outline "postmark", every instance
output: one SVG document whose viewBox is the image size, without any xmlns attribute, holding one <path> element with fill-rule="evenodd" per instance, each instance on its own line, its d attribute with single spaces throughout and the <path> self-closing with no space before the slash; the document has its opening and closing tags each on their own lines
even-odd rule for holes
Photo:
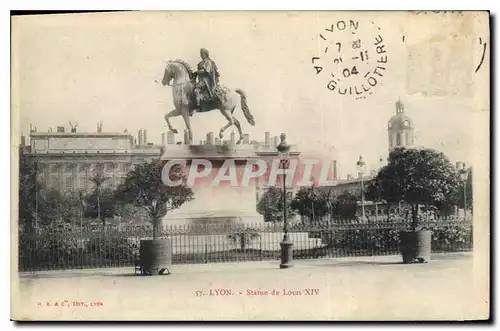
<svg viewBox="0 0 500 331">
<path fill-rule="evenodd" d="M 311 58 L 312 69 L 323 86 L 334 94 L 341 97 L 349 97 L 357 99 L 362 99 L 374 93 L 382 83 L 387 71 L 388 55 L 386 41 L 380 28 L 372 21 L 346 19 L 344 20 L 335 20 L 318 32 L 318 53 Z"/>
</svg>

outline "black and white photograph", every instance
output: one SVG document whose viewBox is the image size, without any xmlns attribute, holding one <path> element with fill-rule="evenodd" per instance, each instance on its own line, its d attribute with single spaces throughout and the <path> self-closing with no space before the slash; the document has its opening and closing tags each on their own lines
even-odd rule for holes
<svg viewBox="0 0 500 331">
<path fill-rule="evenodd" d="M 158 11 L 102 12 L 19 15 L 11 17 L 11 319 L 17 321 L 473 321 L 490 319 L 490 14 L 486 11 Z"/>
</svg>

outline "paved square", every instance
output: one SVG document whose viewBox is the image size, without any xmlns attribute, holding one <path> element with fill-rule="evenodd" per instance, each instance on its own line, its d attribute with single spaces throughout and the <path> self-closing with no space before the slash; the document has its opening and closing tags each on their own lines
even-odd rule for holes
<svg viewBox="0 0 500 331">
<path fill-rule="evenodd" d="M 312 319 L 343 320 L 471 319 L 481 316 L 486 319 L 487 303 L 479 301 L 479 294 L 474 290 L 479 280 L 474 278 L 472 254 L 437 254 L 429 264 L 401 265 L 399 256 L 368 257 L 295 261 L 294 268 L 283 270 L 278 268 L 279 261 L 251 262 L 220 264 L 174 266 L 170 276 L 134 276 L 133 268 L 83 270 L 55 272 L 25 273 L 21 275 L 20 284 L 23 305 L 17 317 L 29 316 L 42 319 L 63 319 L 174 320 L 263 320 L 308 320 Z"/>
</svg>

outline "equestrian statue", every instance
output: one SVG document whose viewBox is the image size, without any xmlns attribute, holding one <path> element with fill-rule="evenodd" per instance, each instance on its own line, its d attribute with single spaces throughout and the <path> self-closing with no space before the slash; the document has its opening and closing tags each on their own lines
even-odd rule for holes
<svg viewBox="0 0 500 331">
<path fill-rule="evenodd" d="M 197 71 L 193 72 L 190 66 L 185 62 L 181 60 L 168 61 L 164 73 L 162 81 L 163 86 L 172 86 L 174 109 L 164 116 L 170 131 L 177 133 L 178 131 L 171 126 L 170 117 L 182 116 L 185 122 L 188 133 L 189 143 L 192 143 L 193 138 L 190 121 L 190 116 L 197 112 L 206 112 L 217 109 L 221 112 L 223 116 L 227 119 L 228 123 L 220 129 L 219 136 L 222 140 L 224 131 L 233 125 L 238 129 L 239 137 L 237 144 L 241 143 L 243 139 L 243 134 L 240 122 L 232 115 L 237 105 L 238 94 L 240 97 L 240 104 L 244 115 L 250 125 L 255 125 L 255 120 L 249 109 L 245 93 L 240 88 L 233 91 L 226 87 L 219 85 L 219 74 L 218 69 L 215 63 L 209 56 L 208 50 L 201 48 L 200 55 L 202 60 L 197 66 Z"/>
</svg>

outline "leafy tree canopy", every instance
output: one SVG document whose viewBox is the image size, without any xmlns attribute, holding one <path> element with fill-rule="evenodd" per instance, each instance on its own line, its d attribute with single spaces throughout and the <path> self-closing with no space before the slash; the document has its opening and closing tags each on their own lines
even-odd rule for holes
<svg viewBox="0 0 500 331">
<path fill-rule="evenodd" d="M 169 174 L 170 180 L 182 182 L 177 186 L 169 186 L 162 182 L 162 171 L 165 162 L 155 158 L 154 160 L 136 165 L 134 169 L 128 173 L 124 181 L 118 188 L 116 192 L 116 199 L 122 203 L 132 203 L 137 206 L 143 207 L 149 214 L 155 232 L 159 221 L 165 216 L 168 210 L 173 210 L 178 208 L 188 201 L 194 198 L 193 190 L 186 185 L 187 178 L 182 167 L 178 165 L 171 168 Z"/>
<path fill-rule="evenodd" d="M 259 201 L 257 205 L 257 212 L 263 216 L 265 222 L 281 222 L 283 219 L 283 190 L 279 188 L 275 187 L 269 187 L 265 192 L 262 197 Z M 291 207 L 291 203 L 290 199 L 287 199 L 287 218 L 290 219 L 295 215 Z"/>
<path fill-rule="evenodd" d="M 412 206 L 413 226 L 417 227 L 419 205 L 434 206 L 439 208 L 445 205 L 456 201 L 456 193 L 460 183 L 459 175 L 454 167 L 448 159 L 443 153 L 430 149 L 413 149 L 399 148 L 392 151 L 389 156 L 388 165 L 382 168 L 377 175 L 369 184 L 366 191 L 366 195 L 368 199 L 375 201 L 385 200 L 389 203 L 398 203 L 400 201 Z"/>
<path fill-rule="evenodd" d="M 308 217 L 310 219 L 320 219 L 327 215 L 333 206 L 333 202 L 331 194 L 329 191 L 320 190 L 314 187 L 302 187 L 296 194 L 294 198 L 291 203 L 292 209 L 296 211 L 300 215 Z"/>
</svg>

